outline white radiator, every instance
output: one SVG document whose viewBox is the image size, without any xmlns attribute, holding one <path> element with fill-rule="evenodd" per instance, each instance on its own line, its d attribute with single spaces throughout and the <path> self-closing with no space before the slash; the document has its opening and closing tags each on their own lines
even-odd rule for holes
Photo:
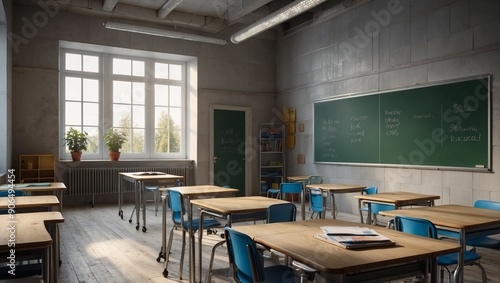
<svg viewBox="0 0 500 283">
<path fill-rule="evenodd" d="M 73 196 L 86 195 L 92 195 L 92 199 L 95 194 L 103 194 L 118 193 L 118 179 L 119 172 L 147 172 L 151 171 L 156 172 L 162 172 L 174 175 L 184 176 L 184 180 L 189 180 L 189 175 L 190 169 L 187 167 L 175 167 L 171 168 L 161 167 L 125 167 L 121 168 L 69 168 L 69 179 L 68 194 Z M 133 191 L 133 185 L 129 182 L 123 182 L 122 187 L 123 192 L 129 192 Z"/>
</svg>

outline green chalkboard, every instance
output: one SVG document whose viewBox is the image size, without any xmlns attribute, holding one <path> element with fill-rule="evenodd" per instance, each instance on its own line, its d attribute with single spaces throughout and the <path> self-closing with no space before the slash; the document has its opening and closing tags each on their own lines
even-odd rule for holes
<svg viewBox="0 0 500 283">
<path fill-rule="evenodd" d="M 371 94 L 354 96 L 346 96 L 336 99 L 314 102 L 314 154 L 315 162 L 366 164 L 369 165 L 401 165 L 438 168 L 455 168 L 481 170 L 491 169 L 490 158 L 490 105 L 489 76 L 477 78 Z"/>
</svg>

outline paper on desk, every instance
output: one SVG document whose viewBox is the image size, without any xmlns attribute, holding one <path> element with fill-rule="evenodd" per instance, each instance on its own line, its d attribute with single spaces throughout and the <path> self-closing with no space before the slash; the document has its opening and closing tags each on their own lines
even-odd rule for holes
<svg viewBox="0 0 500 283">
<path fill-rule="evenodd" d="M 344 236 L 365 235 L 379 235 L 379 233 L 378 233 L 372 229 L 364 227 L 354 226 L 321 226 L 321 228 L 324 232 L 325 234 L 330 235 Z"/>
</svg>

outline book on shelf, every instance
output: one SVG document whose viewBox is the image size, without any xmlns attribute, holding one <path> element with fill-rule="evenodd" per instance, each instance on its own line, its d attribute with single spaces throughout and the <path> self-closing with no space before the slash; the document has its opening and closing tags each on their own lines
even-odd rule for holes
<svg viewBox="0 0 500 283">
<path fill-rule="evenodd" d="M 316 234 L 315 238 L 349 249 L 355 249 L 375 247 L 387 247 L 397 245 L 392 240 L 370 228 L 354 226 L 322 226 L 323 233 Z"/>
</svg>

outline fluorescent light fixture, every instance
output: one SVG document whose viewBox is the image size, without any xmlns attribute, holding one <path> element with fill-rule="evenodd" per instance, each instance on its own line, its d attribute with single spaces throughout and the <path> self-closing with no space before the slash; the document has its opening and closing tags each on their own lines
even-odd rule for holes
<svg viewBox="0 0 500 283">
<path fill-rule="evenodd" d="M 143 34 L 170 38 L 186 40 L 208 43 L 216 44 L 220 45 L 224 45 L 228 43 L 226 40 L 222 39 L 198 35 L 183 33 L 153 28 L 138 26 L 120 23 L 110 22 L 109 21 L 104 24 L 105 28 L 115 30 L 124 31 Z"/>
<path fill-rule="evenodd" d="M 292 18 L 322 3 L 327 0 L 297 0 L 273 13 L 266 17 L 259 20 L 253 24 L 235 33 L 231 37 L 231 42 L 236 44 L 245 40 L 257 34 L 275 26 Z"/>
</svg>

